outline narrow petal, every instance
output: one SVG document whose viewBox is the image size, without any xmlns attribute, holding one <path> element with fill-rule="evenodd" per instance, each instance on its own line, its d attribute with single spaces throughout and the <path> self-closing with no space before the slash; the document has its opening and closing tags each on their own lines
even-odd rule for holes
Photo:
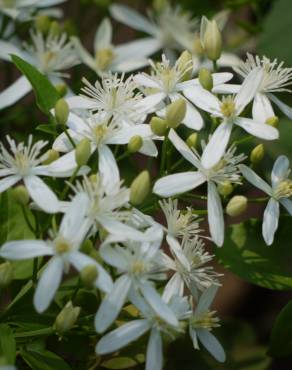
<svg viewBox="0 0 292 370">
<path fill-rule="evenodd" d="M 212 239 L 217 246 L 222 247 L 224 240 L 224 219 L 222 206 L 220 197 L 215 184 L 212 182 L 208 182 L 208 198 L 207 202 L 208 214 L 208 221 L 210 232 Z"/>
<path fill-rule="evenodd" d="M 241 85 L 237 84 L 219 84 L 221 85 L 214 86 L 212 90 L 213 93 L 216 94 L 236 94 L 239 92 Z"/>
<path fill-rule="evenodd" d="M 162 370 L 163 364 L 163 357 L 162 340 L 160 332 L 155 328 L 154 327 L 151 331 L 150 337 L 148 342 L 146 356 L 146 365 L 145 370 Z"/>
<path fill-rule="evenodd" d="M 97 354 L 101 355 L 114 352 L 126 346 L 130 343 L 137 339 L 150 329 L 150 325 L 147 319 L 142 319 L 140 320 L 135 320 L 127 323 L 112 331 L 103 337 L 101 339 L 97 344 L 96 349 Z"/>
<path fill-rule="evenodd" d="M 220 109 L 220 102 L 218 98 L 210 92 L 204 89 L 200 86 L 194 86 L 194 87 L 184 90 L 184 95 L 195 105 L 201 109 L 219 117 L 222 115 Z"/>
<path fill-rule="evenodd" d="M 223 363 L 226 359 L 226 355 L 224 350 L 222 346 L 215 336 L 209 331 L 205 329 L 197 329 L 197 335 L 200 341 L 210 354 L 219 362 Z"/>
<path fill-rule="evenodd" d="M 0 59 L 11 62 L 11 54 L 16 55 L 20 57 L 23 57 L 21 49 L 16 46 L 15 44 L 1 40 L 0 41 Z M 2 21 L 3 23 L 3 18 Z"/>
<path fill-rule="evenodd" d="M 80 41 L 77 37 L 71 37 L 71 40 L 73 44 L 78 55 L 83 62 L 85 64 L 90 68 L 94 70 L 96 69 L 96 64 L 94 59 L 90 54 L 83 46 Z"/>
<path fill-rule="evenodd" d="M 144 141 L 143 139 L 143 144 L 139 151 L 141 153 L 145 155 L 153 157 L 157 157 L 158 153 L 157 147 L 153 141 L 154 140 L 149 139 L 145 139 Z"/>
<path fill-rule="evenodd" d="M 239 117 L 237 117 L 234 121 L 235 125 L 236 124 L 252 135 L 265 140 L 274 140 L 279 138 L 279 131 L 275 128 L 270 125 L 263 123 L 256 122 L 251 119 Z"/>
<path fill-rule="evenodd" d="M 200 162 L 196 156 L 183 140 L 179 137 L 175 131 L 176 130 L 171 129 L 169 133 L 169 139 L 175 147 L 186 160 L 199 169 L 200 169 Z"/>
<path fill-rule="evenodd" d="M 36 289 L 34 297 L 34 305 L 38 313 L 44 312 L 49 306 L 54 297 L 57 290 L 60 284 L 62 278 L 63 270 L 63 261 L 61 257 L 53 257 L 48 263 L 46 267 L 41 276 Z"/>
<path fill-rule="evenodd" d="M 74 150 L 74 148 L 65 132 L 62 132 L 56 139 L 53 144 L 53 149 L 59 152 L 66 153 L 72 150 Z M 68 133 L 76 144 L 81 140 L 78 140 L 74 131 L 69 129 L 68 132 Z"/>
<path fill-rule="evenodd" d="M 195 310 L 195 315 L 198 316 L 207 311 L 208 311 L 213 302 L 215 297 L 218 290 L 218 286 L 212 285 L 212 286 L 205 290 L 200 297 L 198 304 Z"/>
<path fill-rule="evenodd" d="M 281 198 L 279 202 L 283 205 L 291 216 L 292 216 L 292 200 L 285 198 Z"/>
<path fill-rule="evenodd" d="M 144 38 L 119 45 L 115 47 L 116 58 L 115 63 L 120 63 L 120 62 L 132 59 L 137 59 L 137 56 L 142 57 L 147 57 L 153 54 L 159 50 L 162 44 L 157 39 L 148 37 Z"/>
<path fill-rule="evenodd" d="M 67 153 L 56 160 L 49 165 L 42 168 L 42 174 L 53 177 L 70 177 L 76 169 L 77 168 L 77 164 L 75 158 L 75 150 L 72 151 L 68 153 Z M 89 171 L 84 166 L 84 172 L 81 168 L 80 171 L 78 174 L 85 174 Z"/>
<path fill-rule="evenodd" d="M 233 74 L 229 72 L 221 72 L 217 73 L 213 73 L 212 75 L 213 81 L 213 85 L 215 86 L 221 84 L 223 84 L 227 82 L 233 78 Z"/>
<path fill-rule="evenodd" d="M 272 117 L 275 116 L 272 106 L 269 100 L 266 95 L 261 93 L 257 93 L 255 96 L 252 109 L 252 113 L 253 119 L 257 122 L 262 123 L 266 123 L 267 119 Z"/>
<path fill-rule="evenodd" d="M 13 176 L 9 176 L 0 180 L 0 193 L 1 193 L 8 189 L 14 185 L 19 181 L 20 181 L 21 177 L 17 175 L 11 175 Z"/>
<path fill-rule="evenodd" d="M 169 235 L 167 235 L 166 238 L 167 242 L 169 245 L 171 251 L 175 256 L 183 267 L 184 267 L 188 270 L 190 270 L 191 267 L 189 262 L 183 251 L 181 246 L 177 239 Z"/>
<path fill-rule="evenodd" d="M 12 105 L 22 98 L 23 97 L 29 92 L 30 92 L 32 88 L 31 85 L 24 75 L 16 81 L 6 89 L 0 93 L 0 109 L 2 109 Z"/>
<path fill-rule="evenodd" d="M 164 289 L 162 297 L 164 301 L 168 303 L 172 297 L 178 295 L 182 296 L 183 294 L 184 284 L 182 279 L 179 273 L 176 272 L 169 280 L 166 285 Z"/>
<path fill-rule="evenodd" d="M 127 270 L 129 263 L 127 256 L 127 255 L 122 253 L 123 249 L 119 249 L 122 247 L 117 247 L 110 245 L 105 245 L 104 247 L 100 248 L 100 254 L 104 261 L 110 265 L 122 271 L 123 271 Z"/>
<path fill-rule="evenodd" d="M 264 212 L 262 230 L 263 236 L 265 241 L 267 245 L 271 245 L 273 243 L 274 239 L 274 235 L 278 227 L 279 217 L 279 203 L 276 199 L 271 198 L 268 203 L 266 208 Z"/>
<path fill-rule="evenodd" d="M 245 178 L 246 178 L 246 180 L 256 187 L 264 192 L 269 195 L 272 195 L 272 189 L 270 185 L 268 184 L 262 179 L 251 169 L 245 165 L 239 165 L 240 170 Z"/>
<path fill-rule="evenodd" d="M 283 113 L 290 119 L 292 119 L 292 108 L 286 104 L 284 103 L 273 94 L 269 93 L 268 96 L 268 98 L 272 100 Z"/>
<path fill-rule="evenodd" d="M 106 143 L 111 144 L 125 144 L 129 143 L 129 142 L 132 137 L 137 135 L 142 137 L 143 138 L 147 138 L 152 136 L 153 134 L 151 130 L 151 128 L 149 124 L 138 124 L 136 125 L 122 128 L 115 133 L 113 133 Z"/>
<path fill-rule="evenodd" d="M 286 156 L 282 155 L 280 156 L 279 156 L 275 162 L 272 170 L 271 177 L 273 187 L 275 187 L 280 181 L 284 180 L 288 177 L 289 173 L 289 167 L 290 165 L 289 160 Z"/>
<path fill-rule="evenodd" d="M 108 194 L 120 184 L 120 178 L 119 169 L 116 162 L 115 158 L 112 152 L 107 145 L 102 145 L 98 147 L 98 156 L 99 154 L 98 161 L 99 173 L 102 178 L 103 184 L 107 190 Z"/>
<path fill-rule="evenodd" d="M 95 107 L 95 103 L 89 99 L 86 98 L 81 96 L 71 96 L 65 99 L 70 109 L 91 109 Z"/>
<path fill-rule="evenodd" d="M 149 112 L 154 111 L 157 105 L 161 103 L 166 96 L 164 92 L 159 92 L 147 96 L 140 101 L 135 105 L 136 109 L 140 109 L 143 112 Z"/>
<path fill-rule="evenodd" d="M 145 73 L 139 73 L 134 76 L 134 81 L 139 85 L 146 87 L 159 89 L 161 88 L 159 84 L 148 75 Z"/>
<path fill-rule="evenodd" d="M 102 22 L 100 24 L 96 32 L 94 42 L 94 50 L 96 51 L 100 49 L 106 49 L 110 47 L 112 43 L 112 26 L 110 21 L 108 18 L 104 18 Z"/>
<path fill-rule="evenodd" d="M 44 241 L 36 240 L 21 240 L 17 241 L 11 241 L 6 243 L 1 247 L 0 252 L 0 257 L 11 260 L 16 260 L 29 259 L 40 256 L 50 255 L 54 254 L 52 248 L 48 247 Z"/>
</svg>

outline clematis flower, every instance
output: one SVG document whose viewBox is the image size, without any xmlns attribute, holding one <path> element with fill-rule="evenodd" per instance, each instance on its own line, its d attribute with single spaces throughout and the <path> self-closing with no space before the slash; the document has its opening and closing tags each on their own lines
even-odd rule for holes
<svg viewBox="0 0 292 370">
<path fill-rule="evenodd" d="M 152 68 L 152 74 L 140 73 L 133 77 L 137 84 L 144 88 L 152 89 L 153 93 L 147 96 L 151 100 L 154 107 L 168 99 L 172 102 L 184 97 L 186 91 L 190 90 L 201 91 L 201 86 L 198 78 L 185 81 L 185 77 L 192 69 L 192 59 L 185 63 L 179 58 L 172 67 L 171 62 L 162 54 L 162 62 L 156 63 L 150 60 L 149 62 Z M 191 129 L 200 130 L 203 126 L 203 120 L 200 114 L 193 104 L 192 104 L 185 98 L 187 107 L 185 117 L 182 123 Z M 229 73 L 216 73 L 212 75 L 215 86 L 231 79 L 233 74 Z"/>
<path fill-rule="evenodd" d="M 148 63 L 147 57 L 155 52 L 159 46 L 158 41 L 152 38 L 145 38 L 135 41 L 115 46 L 112 43 L 112 26 L 109 20 L 106 17 L 101 23 L 96 32 L 94 42 L 94 56 L 91 55 L 82 45 L 80 41 L 77 37 L 72 37 L 72 40 L 79 55 L 81 60 L 90 68 L 96 72 L 97 74 L 101 76 L 105 73 L 110 71 L 115 72 L 130 72 L 147 65 Z"/>
<path fill-rule="evenodd" d="M 197 171 L 192 171 L 169 175 L 157 180 L 153 189 L 154 193 L 164 197 L 168 197 L 177 194 L 183 193 L 192 190 L 206 182 L 208 185 L 208 198 L 207 202 L 208 212 L 208 218 L 210 233 L 215 244 L 222 246 L 224 239 L 224 221 L 222 205 L 216 185 L 226 181 L 233 183 L 240 183 L 240 176 L 238 167 L 238 163 L 244 159 L 244 155 L 234 156 L 235 148 L 230 149 L 220 157 L 217 157 L 217 161 L 214 165 L 209 167 L 205 165 L 204 161 L 205 155 L 208 145 L 206 146 L 200 159 L 197 153 L 193 152 L 177 134 L 173 129 L 169 134 L 169 139 L 184 158 L 190 163 L 197 168 Z"/>
<path fill-rule="evenodd" d="M 203 292 L 193 313 L 189 320 L 189 330 L 192 341 L 195 349 L 199 349 L 199 340 L 206 349 L 217 361 L 221 362 L 225 362 L 226 357 L 225 352 L 222 346 L 215 336 L 210 332 L 215 328 L 219 326 L 219 319 L 215 315 L 217 311 L 210 311 L 209 309 L 214 299 L 218 289 L 216 286 L 212 286 Z"/>
<path fill-rule="evenodd" d="M 287 157 L 282 155 L 278 157 L 274 164 L 271 175 L 272 186 L 271 186 L 262 179 L 250 168 L 244 165 L 240 165 L 240 169 L 243 175 L 250 183 L 270 196 L 270 199 L 264 212 L 262 230 L 264 239 L 267 245 L 271 245 L 274 240 L 274 236 L 277 229 L 279 220 L 280 204 L 284 206 L 291 216 L 292 214 L 292 200 L 288 199 L 292 197 L 292 181 L 288 177 L 290 172 L 289 165 L 289 161 Z"/>
<path fill-rule="evenodd" d="M 95 265 L 98 273 L 94 285 L 105 292 L 112 290 L 112 280 L 104 268 L 93 259 L 78 251 L 88 231 L 87 223 L 84 220 L 88 205 L 86 197 L 80 193 L 71 202 L 62 220 L 58 233 L 55 235 L 51 232 L 51 238 L 45 241 L 41 240 L 29 240 L 11 241 L 4 244 L 0 250 L 0 257 L 11 260 L 20 260 L 33 258 L 43 256 L 51 256 L 50 260 L 46 265 L 42 273 L 35 292 L 34 299 L 34 305 L 39 314 L 47 309 L 54 297 L 60 284 L 64 272 L 68 272 L 71 264 L 80 272 L 84 267 Z"/>
<path fill-rule="evenodd" d="M 256 94 L 257 90 L 261 83 L 263 78 L 263 71 L 259 68 L 257 68 L 249 73 L 243 82 L 238 93 L 234 96 L 223 97 L 222 102 L 214 95 L 201 87 L 196 89 L 189 88 L 185 92 L 185 96 L 197 106 L 222 120 L 212 136 L 205 149 L 202 158 L 203 165 L 210 167 L 215 164 L 225 151 L 230 138 L 233 126 L 236 125 L 242 128 L 247 132 L 252 135 L 265 140 L 273 140 L 278 138 L 279 134 L 277 129 L 260 121 L 258 122 L 253 119 L 245 118 L 240 116 L 245 107 L 249 104 Z"/>
</svg>

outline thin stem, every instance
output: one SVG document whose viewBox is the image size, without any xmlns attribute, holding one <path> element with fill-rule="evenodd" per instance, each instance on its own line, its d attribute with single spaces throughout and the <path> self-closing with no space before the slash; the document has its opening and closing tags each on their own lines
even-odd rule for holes
<svg viewBox="0 0 292 370">
<path fill-rule="evenodd" d="M 69 189 L 70 185 L 71 184 L 73 183 L 79 171 L 80 167 L 81 166 L 77 166 L 77 167 L 70 178 L 68 183 L 66 185 L 62 193 L 61 194 L 60 198 L 61 200 L 64 199 Z"/>
<path fill-rule="evenodd" d="M 25 332 L 19 333 L 14 333 L 14 337 L 17 338 L 24 338 L 31 337 L 47 335 L 55 333 L 54 332 L 53 328 L 49 327 L 51 328 L 45 328 L 37 330 Z"/>
<path fill-rule="evenodd" d="M 126 151 L 118 157 L 117 158 L 116 160 L 117 162 L 129 156 L 131 154 L 127 151 Z"/>
<path fill-rule="evenodd" d="M 65 134 L 73 147 L 74 148 L 76 148 L 76 145 L 74 141 L 69 133 L 67 128 L 66 127 L 64 131 L 65 133 Z"/>
<path fill-rule="evenodd" d="M 34 234 L 36 234 L 36 230 L 35 229 L 32 225 L 26 212 L 26 210 L 25 206 L 21 205 L 23 206 L 21 206 L 24 218 L 29 228 L 32 232 Z"/>
<path fill-rule="evenodd" d="M 38 257 L 35 257 L 33 260 L 33 267 L 32 280 L 35 285 L 36 285 L 37 281 L 38 267 Z"/>
<path fill-rule="evenodd" d="M 166 135 L 165 135 L 162 147 L 162 151 L 160 167 L 160 171 L 159 172 L 161 177 L 163 175 L 165 171 L 166 159 L 167 152 L 168 140 L 168 131 Z"/>
<path fill-rule="evenodd" d="M 216 72 L 218 71 L 218 68 L 217 61 L 212 61 L 213 67 L 213 71 Z"/>
<path fill-rule="evenodd" d="M 256 198 L 249 198 L 248 200 L 249 202 L 258 203 L 265 202 L 269 200 L 269 197 L 260 197 Z"/>
</svg>

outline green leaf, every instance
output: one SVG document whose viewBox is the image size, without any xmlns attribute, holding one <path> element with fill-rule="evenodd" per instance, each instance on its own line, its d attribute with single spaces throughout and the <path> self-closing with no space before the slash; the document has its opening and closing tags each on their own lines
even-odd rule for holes
<svg viewBox="0 0 292 370">
<path fill-rule="evenodd" d="M 50 124 L 41 124 L 36 127 L 36 130 L 47 133 L 48 134 L 55 135 L 57 134 L 56 125 Z"/>
<path fill-rule="evenodd" d="M 71 370 L 70 366 L 60 357 L 53 353 L 49 351 L 45 350 L 39 351 L 25 350 L 21 350 L 21 355 L 26 363 L 34 370 Z"/>
<path fill-rule="evenodd" d="M 54 107 L 56 103 L 59 98 L 59 95 L 56 89 L 48 79 L 46 76 L 41 73 L 33 66 L 16 55 L 12 55 L 12 59 L 17 68 L 24 74 L 31 84 L 35 93 L 38 107 L 46 114 L 48 114 L 50 110 Z"/>
<path fill-rule="evenodd" d="M 235 274 L 252 283 L 267 288 L 277 290 L 290 290 L 292 287 L 291 246 L 289 241 L 286 236 L 290 234 L 292 226 L 292 221 L 291 217 L 281 217 L 279 224 L 279 228 L 276 234 L 275 240 L 272 246 L 267 246 L 262 238 L 261 221 L 250 220 L 245 223 L 246 230 L 248 231 L 245 243 L 238 245 L 232 239 L 232 229 L 228 228 L 226 234 L 226 238 L 222 248 L 217 248 L 215 251 L 220 263 Z"/>
<path fill-rule="evenodd" d="M 279 357 L 283 357 L 292 355 L 292 299 L 281 311 L 277 318 L 275 322 L 271 333 L 270 346 L 269 352 L 272 356 Z"/>
<path fill-rule="evenodd" d="M 7 363 L 12 365 L 15 363 L 16 353 L 16 345 L 12 329 L 6 324 L 1 324 L 0 327 L 0 355 L 4 357 Z"/>
<path fill-rule="evenodd" d="M 133 367 L 137 365 L 137 362 L 133 359 L 126 357 L 118 357 L 102 362 L 101 366 L 107 369 L 118 369 L 122 370 L 123 369 L 127 369 Z"/>
</svg>

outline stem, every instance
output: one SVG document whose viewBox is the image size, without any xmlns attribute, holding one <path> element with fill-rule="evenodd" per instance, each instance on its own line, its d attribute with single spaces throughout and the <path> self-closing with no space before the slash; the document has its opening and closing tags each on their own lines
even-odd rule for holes
<svg viewBox="0 0 292 370">
<path fill-rule="evenodd" d="M 236 146 L 243 143 L 250 141 L 253 137 L 252 135 L 249 135 L 240 140 L 235 141 L 233 145 Z"/>
<path fill-rule="evenodd" d="M 249 198 L 248 200 L 249 202 L 258 203 L 265 202 L 270 199 L 268 198 L 270 197 L 259 197 L 257 198 Z"/>
<path fill-rule="evenodd" d="M 53 328 L 49 327 L 51 328 L 46 328 L 37 330 L 20 333 L 15 333 L 14 336 L 16 338 L 23 338 L 39 336 L 51 334 L 55 333 L 54 332 Z"/>
<path fill-rule="evenodd" d="M 35 285 L 36 285 L 37 281 L 38 267 L 38 257 L 35 257 L 33 260 L 33 267 L 32 280 Z"/>
<path fill-rule="evenodd" d="M 71 300 L 73 303 L 81 286 L 81 284 L 80 277 L 77 282 L 76 286 L 73 292 L 71 299 Z"/>
<path fill-rule="evenodd" d="M 61 194 L 60 198 L 62 201 L 65 197 L 69 189 L 70 185 L 71 184 L 72 184 L 76 177 L 79 171 L 80 167 L 81 166 L 77 166 L 77 167 L 70 178 L 68 183 L 66 185 L 62 193 Z"/>
<path fill-rule="evenodd" d="M 119 156 L 116 160 L 117 162 L 129 156 L 130 153 L 127 151 L 125 152 Z"/>
<path fill-rule="evenodd" d="M 160 167 L 160 176 L 162 176 L 163 175 L 165 171 L 166 157 L 167 153 L 168 137 L 168 131 L 167 134 L 166 134 L 163 142 L 162 151 Z"/>
<path fill-rule="evenodd" d="M 218 71 L 217 61 L 212 61 L 213 67 L 213 71 L 216 72 Z"/>
<path fill-rule="evenodd" d="M 74 148 L 76 148 L 76 145 L 74 141 L 69 133 L 67 128 L 66 127 L 64 131 L 68 139 L 73 147 Z"/>
<path fill-rule="evenodd" d="M 36 231 L 32 225 L 30 221 L 26 212 L 26 210 L 25 206 L 22 205 L 21 207 L 22 209 L 23 215 L 27 224 L 29 228 L 32 232 L 34 235 L 36 232 Z"/>
</svg>

